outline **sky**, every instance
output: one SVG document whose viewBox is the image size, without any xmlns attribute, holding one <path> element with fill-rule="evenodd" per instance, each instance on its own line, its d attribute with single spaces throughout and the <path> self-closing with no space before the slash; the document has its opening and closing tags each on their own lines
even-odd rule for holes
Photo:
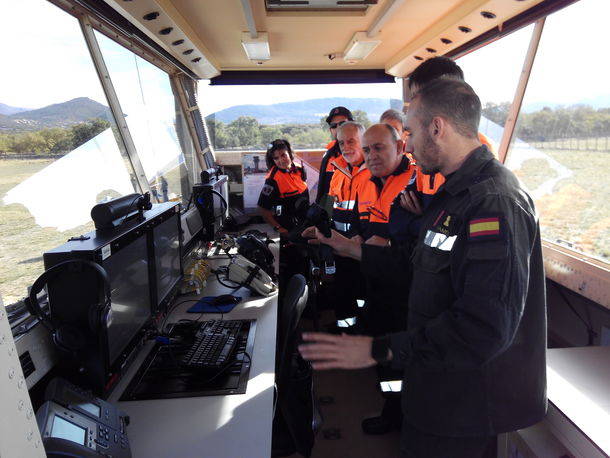
<svg viewBox="0 0 610 458">
<path fill-rule="evenodd" d="M 0 75 L 0 103 L 25 108 L 37 108 L 79 97 L 88 97 L 107 105 L 76 20 L 45 0 L 20 0 L 16 2 L 0 2 L 0 16 L 4 19 L 0 34 L 0 39 L 3 44 L 0 53 L 4 67 Z M 610 87 L 607 83 L 607 76 L 610 72 L 610 60 L 599 57 L 604 53 L 606 22 L 610 14 L 610 0 L 583 0 L 550 17 L 547 21 L 524 103 L 548 102 L 563 104 L 570 104 L 604 95 L 610 96 Z M 200 105 L 205 114 L 239 104 L 267 104 L 327 97 L 368 97 L 401 98 L 400 84 L 272 86 L 208 86 L 205 80 L 200 82 Z M 458 60 L 463 68 L 468 82 L 473 86 L 483 101 L 500 102 L 512 100 L 533 27 L 530 26 Z M 24 17 L 28 19 L 27 30 L 24 26 Z"/>
</svg>

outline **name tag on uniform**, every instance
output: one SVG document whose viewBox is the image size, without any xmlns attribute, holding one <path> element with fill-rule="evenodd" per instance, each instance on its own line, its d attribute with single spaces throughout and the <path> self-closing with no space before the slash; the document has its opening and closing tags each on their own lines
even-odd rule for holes
<svg viewBox="0 0 610 458">
<path fill-rule="evenodd" d="M 451 251 L 455 242 L 457 235 L 450 236 L 439 232 L 428 230 L 425 237 L 424 242 L 425 245 L 445 251 Z"/>
</svg>

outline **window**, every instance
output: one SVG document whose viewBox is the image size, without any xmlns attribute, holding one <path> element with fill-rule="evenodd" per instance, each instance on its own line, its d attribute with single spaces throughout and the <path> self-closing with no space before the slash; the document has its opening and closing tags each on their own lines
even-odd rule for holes
<svg viewBox="0 0 610 458">
<path fill-rule="evenodd" d="M 134 192 L 133 175 L 125 158 L 123 145 L 117 141 L 115 124 L 88 52 L 77 20 L 46 1 L 39 0 L 0 3 L 0 11 L 4 24 L 0 31 L 0 55 L 6 66 L 0 74 L 0 291 L 5 305 L 13 304 L 27 294 L 27 289 L 43 270 L 42 253 L 64 243 L 68 238 L 93 230 L 89 211 L 98 202 Z"/>
<path fill-rule="evenodd" d="M 466 82 L 470 84 L 480 97 L 483 108 L 481 121 L 479 129 L 489 140 L 497 153 L 502 137 L 509 109 L 512 103 L 534 26 L 532 24 L 482 48 L 464 56 L 457 61 L 458 65 L 462 68 Z"/>
<path fill-rule="evenodd" d="M 543 238 L 605 261 L 610 262 L 610 127 L 610 88 L 607 83 L 610 64 L 600 51 L 602 32 L 605 28 L 610 6 L 606 0 L 583 0 L 547 17 L 506 163 L 526 185 L 535 201 L 539 215 Z"/>
<path fill-rule="evenodd" d="M 362 122 L 365 126 L 378 122 L 381 114 L 388 108 L 402 109 L 402 81 L 398 80 L 394 83 L 306 85 L 215 86 L 210 86 L 203 80 L 199 85 L 199 93 L 210 134 L 211 141 L 216 150 L 265 150 L 272 140 L 280 138 L 287 139 L 296 150 L 324 149 L 331 138 L 325 119 L 332 108 L 336 106 L 344 106 L 352 111 L 356 121 Z"/>
<path fill-rule="evenodd" d="M 192 144 L 185 130 L 178 100 L 174 95 L 168 74 L 96 31 L 95 35 L 101 50 L 140 160 L 156 201 L 181 200 L 185 203 L 190 197 L 192 182 L 186 167 L 183 148 L 189 148 L 189 157 L 193 157 Z"/>
</svg>

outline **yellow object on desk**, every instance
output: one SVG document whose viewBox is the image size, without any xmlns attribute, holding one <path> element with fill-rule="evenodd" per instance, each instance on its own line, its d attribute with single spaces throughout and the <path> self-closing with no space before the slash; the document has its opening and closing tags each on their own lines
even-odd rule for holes
<svg viewBox="0 0 610 458">
<path fill-rule="evenodd" d="M 190 293 L 200 294 L 207 282 L 207 279 L 211 273 L 211 269 L 207 262 L 203 260 L 192 260 L 187 263 L 184 270 L 184 276 L 180 288 L 180 294 L 192 294 Z"/>
</svg>

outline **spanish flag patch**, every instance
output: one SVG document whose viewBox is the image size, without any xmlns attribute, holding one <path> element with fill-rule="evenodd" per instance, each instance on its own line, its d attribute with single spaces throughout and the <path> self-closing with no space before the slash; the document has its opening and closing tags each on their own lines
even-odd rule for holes
<svg viewBox="0 0 610 458">
<path fill-rule="evenodd" d="M 470 220 L 469 225 L 469 238 L 476 240 L 495 238 L 500 236 L 500 217 L 488 217 L 486 218 L 481 218 Z"/>
</svg>

